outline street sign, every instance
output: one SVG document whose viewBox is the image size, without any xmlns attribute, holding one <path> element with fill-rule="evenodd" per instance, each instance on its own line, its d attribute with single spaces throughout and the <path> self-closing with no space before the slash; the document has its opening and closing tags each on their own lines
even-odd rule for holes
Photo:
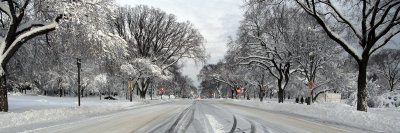
<svg viewBox="0 0 400 133">
<path fill-rule="evenodd" d="M 132 81 L 129 81 L 128 83 L 128 87 L 131 88 L 133 88 Z"/>
<path fill-rule="evenodd" d="M 312 88 L 314 85 L 314 83 L 313 82 L 309 82 L 308 85 L 308 87 Z"/>
</svg>

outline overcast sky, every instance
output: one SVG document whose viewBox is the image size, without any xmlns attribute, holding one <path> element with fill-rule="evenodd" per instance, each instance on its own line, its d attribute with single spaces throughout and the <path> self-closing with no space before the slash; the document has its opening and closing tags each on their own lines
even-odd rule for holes
<svg viewBox="0 0 400 133">
<path fill-rule="evenodd" d="M 200 32 L 204 37 L 206 41 L 205 46 L 207 53 L 211 56 L 208 60 L 208 64 L 212 64 L 217 62 L 222 59 L 225 53 L 226 49 L 226 44 L 228 36 L 235 36 L 240 20 L 242 20 L 243 9 L 241 7 L 243 3 L 243 0 L 116 0 L 118 4 L 123 5 L 129 5 L 133 6 L 138 5 L 147 5 L 158 8 L 168 13 L 173 14 L 178 17 L 178 21 L 190 21 Z M 192 61 L 186 61 L 185 66 L 182 72 L 192 78 L 197 87 L 199 83 L 196 76 L 199 72 L 202 66 L 201 64 L 196 66 Z"/>
</svg>

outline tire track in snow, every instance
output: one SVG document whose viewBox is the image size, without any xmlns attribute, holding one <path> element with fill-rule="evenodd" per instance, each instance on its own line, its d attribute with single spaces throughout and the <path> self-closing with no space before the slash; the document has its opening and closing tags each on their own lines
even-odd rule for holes
<svg viewBox="0 0 400 133">
<path fill-rule="evenodd" d="M 256 128 L 254 124 L 254 123 L 249 120 L 247 121 L 249 122 L 251 126 L 251 130 L 250 133 L 255 133 L 256 132 Z"/>
<path fill-rule="evenodd" d="M 167 132 L 170 133 L 184 133 L 188 127 L 192 122 L 194 117 L 194 111 L 192 106 L 190 106 L 181 113 L 175 121 Z"/>
<path fill-rule="evenodd" d="M 231 127 L 230 133 L 234 133 L 234 132 L 236 129 L 237 124 L 237 120 L 234 114 L 233 116 L 233 120 L 234 120 L 232 128 Z"/>
</svg>

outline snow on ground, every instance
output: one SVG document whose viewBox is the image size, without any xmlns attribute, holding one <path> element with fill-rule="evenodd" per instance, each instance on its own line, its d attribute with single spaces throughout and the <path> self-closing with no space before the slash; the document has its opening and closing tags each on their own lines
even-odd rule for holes
<svg viewBox="0 0 400 133">
<path fill-rule="evenodd" d="M 267 99 L 263 103 L 258 100 L 236 100 L 226 99 L 221 101 L 234 103 L 236 104 L 255 107 L 273 111 L 283 112 L 288 113 L 300 115 L 314 118 L 319 119 L 326 120 L 352 126 L 365 128 L 371 130 L 381 132 L 400 132 L 400 108 L 369 108 L 367 112 L 356 111 L 356 107 L 350 106 L 344 103 L 314 103 L 308 106 L 305 104 L 297 104 L 292 101 L 285 101 L 285 103 L 278 103 L 274 100 Z"/>
<path fill-rule="evenodd" d="M 9 104 L 9 112 L 5 113 L 0 111 L 0 128 L 8 128 L 37 123 L 48 122 L 60 120 L 70 119 L 76 117 L 99 115 L 103 113 L 120 110 L 137 106 L 157 104 L 171 101 L 167 98 L 160 100 L 139 100 L 136 98 L 131 102 L 125 100 L 125 97 L 115 97 L 121 100 L 99 100 L 99 97 L 85 97 L 81 99 L 81 106 L 78 108 L 77 97 L 58 97 L 40 96 L 28 95 L 16 94 L 12 94 L 8 96 Z"/>
</svg>

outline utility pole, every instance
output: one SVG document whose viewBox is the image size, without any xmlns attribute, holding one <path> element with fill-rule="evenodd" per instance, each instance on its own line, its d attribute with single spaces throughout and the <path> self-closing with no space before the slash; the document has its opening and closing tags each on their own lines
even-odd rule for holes
<svg viewBox="0 0 400 133">
<path fill-rule="evenodd" d="M 77 58 L 77 62 L 78 72 L 78 106 L 80 106 L 80 101 L 81 91 L 80 78 L 81 64 L 81 59 Z"/>
<path fill-rule="evenodd" d="M 133 93 L 132 89 L 133 87 L 132 80 L 130 77 L 128 84 L 129 88 L 130 102 L 132 102 L 132 93 Z"/>
</svg>

